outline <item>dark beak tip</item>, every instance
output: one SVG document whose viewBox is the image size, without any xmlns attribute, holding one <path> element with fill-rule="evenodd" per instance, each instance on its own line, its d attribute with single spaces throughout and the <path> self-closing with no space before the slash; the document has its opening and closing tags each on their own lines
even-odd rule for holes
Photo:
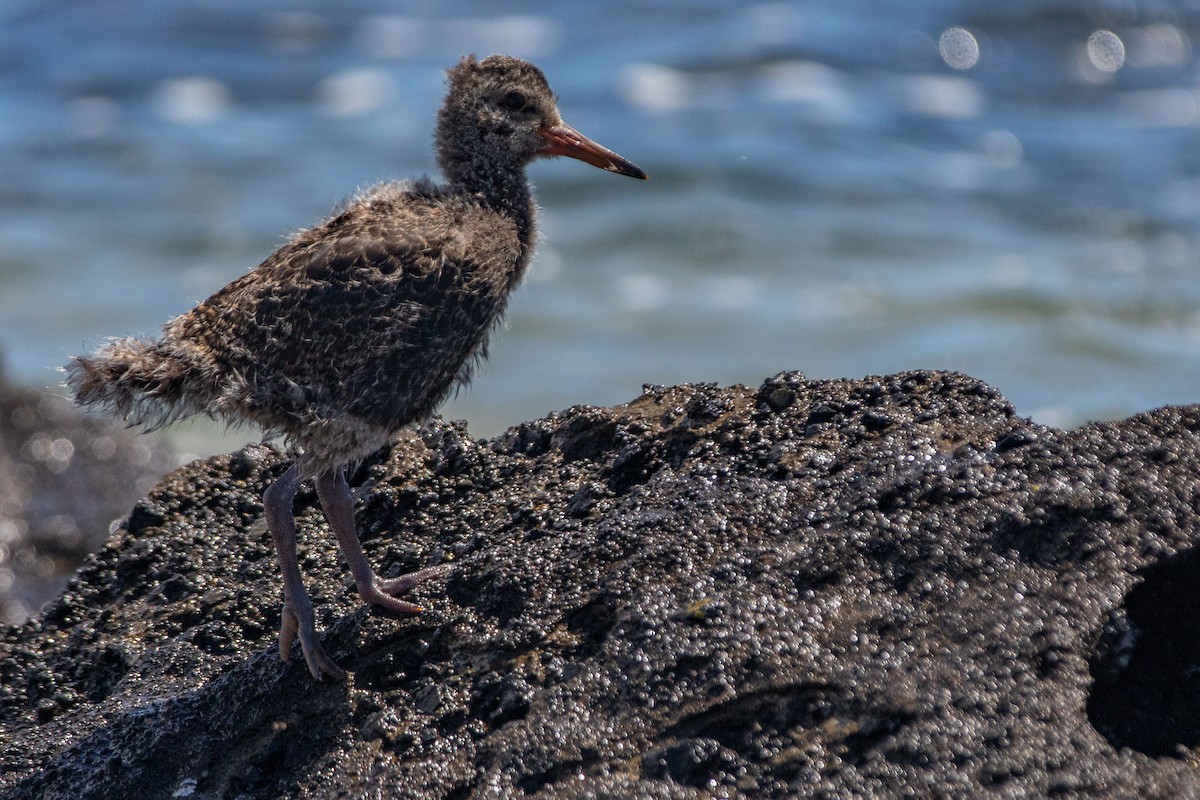
<svg viewBox="0 0 1200 800">
<path fill-rule="evenodd" d="M 642 168 L 637 166 L 634 162 L 626 161 L 623 158 L 619 161 L 608 162 L 607 170 L 611 173 L 616 173 L 619 175 L 627 175 L 631 178 L 635 178 L 644 181 L 650 178 Z"/>
<path fill-rule="evenodd" d="M 608 169 L 615 173 L 642 180 L 647 180 L 648 176 L 645 172 L 635 165 L 629 164 L 623 165 L 614 165 Z"/>
</svg>

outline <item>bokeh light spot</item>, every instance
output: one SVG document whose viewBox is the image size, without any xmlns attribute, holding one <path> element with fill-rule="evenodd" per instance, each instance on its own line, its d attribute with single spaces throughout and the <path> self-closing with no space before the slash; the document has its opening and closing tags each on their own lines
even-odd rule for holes
<svg viewBox="0 0 1200 800">
<path fill-rule="evenodd" d="M 953 27 L 944 31 L 939 38 L 938 46 L 939 52 L 944 62 L 952 68 L 962 70 L 969 69 L 977 64 L 980 56 L 980 50 L 978 42 L 974 35 L 966 29 L 959 27 Z"/>
<path fill-rule="evenodd" d="M 1103 72 L 1114 73 L 1124 65 L 1126 53 L 1123 41 L 1114 33 L 1107 30 L 1096 30 L 1089 38 L 1087 44 L 1087 52 L 1089 60 L 1095 68 Z"/>
</svg>

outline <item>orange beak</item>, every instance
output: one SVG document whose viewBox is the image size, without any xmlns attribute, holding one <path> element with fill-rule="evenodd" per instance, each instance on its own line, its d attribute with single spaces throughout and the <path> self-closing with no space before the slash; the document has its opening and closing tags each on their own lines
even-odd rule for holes
<svg viewBox="0 0 1200 800">
<path fill-rule="evenodd" d="M 647 179 L 645 172 L 631 162 L 612 151 L 589 139 L 563 122 L 541 129 L 537 133 L 546 141 L 537 153 L 544 156 L 565 156 L 578 159 L 605 170 L 640 179 Z"/>
</svg>

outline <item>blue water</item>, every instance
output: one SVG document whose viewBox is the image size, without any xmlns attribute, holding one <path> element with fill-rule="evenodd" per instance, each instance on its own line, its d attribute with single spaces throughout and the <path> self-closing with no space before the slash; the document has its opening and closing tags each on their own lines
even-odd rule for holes
<svg viewBox="0 0 1200 800">
<path fill-rule="evenodd" d="M 475 3 L 395 2 L 10 1 L 0 7 L 0 342 L 9 374 L 28 385 L 55 386 L 62 361 L 112 335 L 150 332 L 264 258 L 290 231 L 312 224 L 359 186 L 431 171 L 430 134 L 445 69 L 465 53 L 507 52 L 533 59 L 547 72 L 568 122 L 644 167 L 652 179 L 644 184 L 563 160 L 534 164 L 545 240 L 479 378 L 443 410 L 480 436 L 575 403 L 610 404 L 636 397 L 642 384 L 706 381 L 757 383 L 779 370 L 798 369 L 813 377 L 850 377 L 915 368 L 959 369 L 995 384 L 1026 416 L 1064 426 L 1200 399 L 1200 91 L 1194 42 L 1200 41 L 1200 3 L 923 1 L 919 2 L 639 2 Z M 197 451 L 225 446 L 203 433 Z"/>
</svg>

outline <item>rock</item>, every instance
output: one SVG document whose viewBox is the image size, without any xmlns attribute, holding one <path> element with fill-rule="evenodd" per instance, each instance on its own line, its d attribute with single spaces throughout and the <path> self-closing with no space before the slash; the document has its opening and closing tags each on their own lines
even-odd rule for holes
<svg viewBox="0 0 1200 800">
<path fill-rule="evenodd" d="M 64 398 L 49 392 L 12 386 L 0 374 L 0 623 L 18 623 L 61 593 L 80 562 L 107 540 L 111 524 L 150 490 L 172 464 L 172 458 L 155 436 L 139 436 L 111 421 L 82 413 Z"/>
<path fill-rule="evenodd" d="M 280 454 L 260 445 L 168 474 L 42 616 L 2 633 L 0 657 L 0 796 L 7 798 L 442 797 L 638 798 L 765 797 L 1179 797 L 1200 795 L 1200 564 L 1192 550 L 1200 534 L 1200 407 L 1170 408 L 1064 433 L 1022 420 L 994 389 L 960 374 L 911 372 L 851 381 L 812 381 L 782 373 L 760 387 L 649 387 L 638 400 L 610 409 L 579 407 L 520 425 L 490 442 L 469 439 L 463 426 L 436 422 L 361 467 L 353 477 L 364 548 L 385 576 L 446 559 L 458 565 L 449 578 L 415 590 L 426 613 L 398 619 L 362 608 L 309 490 L 297 502 L 303 564 L 330 654 L 353 673 L 343 685 L 314 683 L 297 653 L 287 666 L 274 653 L 281 591 L 258 497 L 285 464 Z"/>
</svg>

